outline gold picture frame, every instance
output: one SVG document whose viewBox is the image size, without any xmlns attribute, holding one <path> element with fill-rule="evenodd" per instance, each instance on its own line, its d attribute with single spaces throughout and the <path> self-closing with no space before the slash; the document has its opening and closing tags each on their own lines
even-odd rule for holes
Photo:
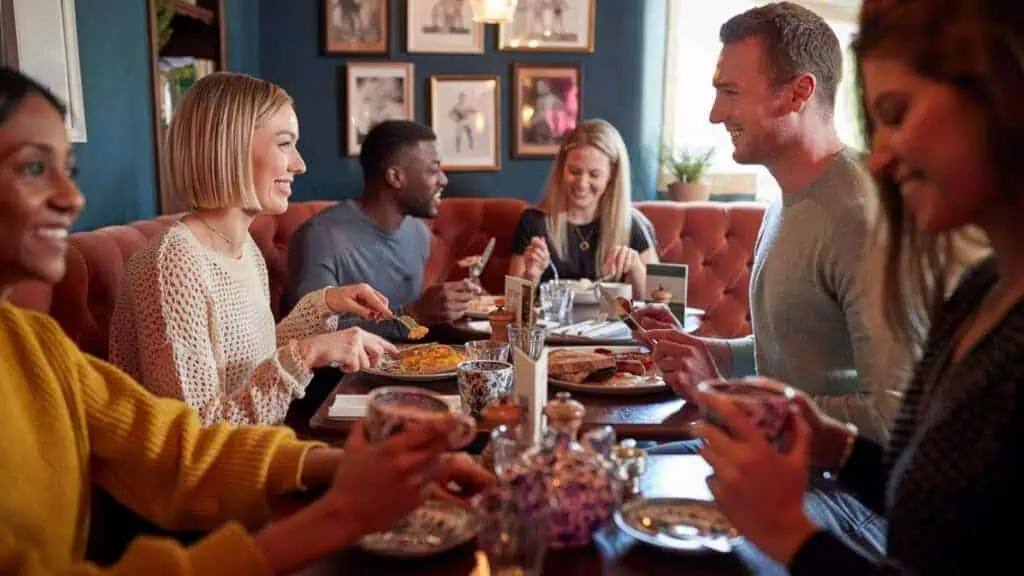
<svg viewBox="0 0 1024 576">
<path fill-rule="evenodd" d="M 501 51 L 512 52 L 546 52 L 593 53 L 595 48 L 596 0 L 519 0 L 512 23 L 503 23 L 498 26 L 498 46 Z"/>
<path fill-rule="evenodd" d="M 406 39 L 406 50 L 410 53 L 467 54 L 484 54 L 484 24 L 473 21 L 473 13 L 468 3 L 452 3 L 442 0 L 429 3 L 422 0 L 407 0 Z"/>
<path fill-rule="evenodd" d="M 574 129 L 582 121 L 582 69 L 579 63 L 531 63 L 513 63 L 512 80 L 512 113 L 510 125 L 513 135 L 512 157 L 517 158 L 552 157 L 556 155 L 564 135 Z"/>
<path fill-rule="evenodd" d="M 414 65 L 410 63 L 382 61 L 384 62 L 348 62 L 346 71 L 345 108 L 346 151 L 350 156 L 359 154 L 362 140 L 372 127 L 382 121 L 392 119 L 414 120 Z"/>
<path fill-rule="evenodd" d="M 498 171 L 501 165 L 500 126 L 500 77 L 496 75 L 431 75 L 429 82 L 429 111 L 430 125 L 438 135 L 438 143 L 443 169 L 451 172 Z"/>
<path fill-rule="evenodd" d="M 388 0 L 363 0 L 359 2 L 352 0 L 324 0 L 324 29 L 325 53 L 330 54 L 387 54 L 389 37 Z"/>
</svg>

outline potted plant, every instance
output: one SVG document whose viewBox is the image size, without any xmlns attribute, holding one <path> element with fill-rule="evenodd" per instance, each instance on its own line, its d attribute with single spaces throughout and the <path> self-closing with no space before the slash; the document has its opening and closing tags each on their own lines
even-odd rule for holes
<svg viewBox="0 0 1024 576">
<path fill-rule="evenodd" d="M 703 180 L 704 174 L 710 164 L 715 148 L 710 148 L 701 154 L 684 149 L 667 149 L 663 157 L 663 167 L 672 178 L 667 190 L 669 198 L 674 201 L 682 202 L 707 200 L 710 195 L 710 188 Z"/>
</svg>

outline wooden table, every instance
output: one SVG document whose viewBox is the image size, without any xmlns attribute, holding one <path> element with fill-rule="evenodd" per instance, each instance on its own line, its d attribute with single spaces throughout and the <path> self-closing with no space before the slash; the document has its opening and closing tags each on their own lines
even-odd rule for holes
<svg viewBox="0 0 1024 576">
<path fill-rule="evenodd" d="M 692 556 L 670 554 L 636 541 L 611 524 L 597 533 L 594 545 L 581 550 L 550 550 L 542 574 L 558 576 L 647 576 L 688 574 L 693 575 L 783 575 L 787 572 L 747 543 L 740 544 L 732 554 L 724 555 Z M 472 543 L 429 559 L 402 560 L 380 557 L 355 549 L 344 551 L 321 563 L 302 572 L 298 576 L 359 575 L 394 575 L 467 576 L 475 566 L 474 547 Z M 711 469 L 700 456 L 651 456 L 649 462 L 649 468 L 641 483 L 642 495 L 646 497 L 683 497 L 711 499 L 704 482 Z"/>
<path fill-rule="evenodd" d="M 583 430 L 609 425 L 613 427 L 620 438 L 633 438 L 638 440 L 671 441 L 691 438 L 687 426 L 699 416 L 695 406 L 687 404 L 670 390 L 661 393 L 630 396 L 609 396 L 586 394 L 578 392 L 571 394 L 587 408 L 583 424 Z M 349 419 L 332 419 L 327 416 L 336 394 L 365 394 L 379 386 L 404 384 L 394 379 L 360 373 L 345 375 L 326 397 L 310 420 L 308 436 L 333 443 L 343 441 L 355 420 Z M 452 378 L 433 382 L 421 382 L 410 384 L 434 390 L 443 394 L 458 394 L 456 379 Z M 559 391 L 557 387 L 550 385 L 548 392 L 552 395 Z"/>
</svg>

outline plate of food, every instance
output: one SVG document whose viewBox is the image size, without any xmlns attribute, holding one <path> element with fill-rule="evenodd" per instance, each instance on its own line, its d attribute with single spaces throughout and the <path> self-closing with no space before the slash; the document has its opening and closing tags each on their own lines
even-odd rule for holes
<svg viewBox="0 0 1024 576">
<path fill-rule="evenodd" d="M 430 343 L 403 347 L 399 349 L 398 353 L 387 357 L 377 367 L 364 370 L 365 373 L 406 381 L 433 381 L 457 377 L 456 368 L 466 357 L 462 351 L 446 344 Z"/>
<path fill-rule="evenodd" d="M 558 387 L 573 391 L 601 395 L 630 395 L 662 392 L 669 389 L 654 364 L 652 354 L 647 348 L 639 346 L 620 346 L 592 347 L 574 346 L 552 348 L 548 356 L 548 370 L 549 382 Z"/>
<path fill-rule="evenodd" d="M 487 319 L 489 315 L 496 310 L 498 306 L 504 306 L 504 295 L 494 295 L 485 294 L 476 296 L 470 303 L 466 315 L 467 318 L 476 319 Z"/>
<path fill-rule="evenodd" d="M 470 511 L 454 504 L 436 500 L 429 500 L 400 521 L 388 531 L 369 534 L 360 539 L 359 546 L 368 552 L 389 557 L 416 558 L 432 556 L 450 550 L 468 542 L 476 536 L 476 523 Z"/>
<path fill-rule="evenodd" d="M 714 502 L 687 498 L 652 498 L 633 500 L 623 505 L 614 515 L 614 521 L 623 531 L 638 540 L 667 551 L 686 554 L 730 553 L 742 539 L 731 523 L 719 510 Z"/>
</svg>

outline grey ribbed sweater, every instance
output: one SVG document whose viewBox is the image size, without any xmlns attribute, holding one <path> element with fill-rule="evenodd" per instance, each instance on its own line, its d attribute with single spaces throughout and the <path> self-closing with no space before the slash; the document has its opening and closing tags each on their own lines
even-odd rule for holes
<svg viewBox="0 0 1024 576">
<path fill-rule="evenodd" d="M 862 256 L 868 230 L 865 206 L 873 187 L 870 176 L 862 169 L 853 150 L 844 150 L 804 189 L 786 194 L 767 209 L 756 245 L 750 288 L 753 337 L 732 342 L 735 375 L 753 372 L 791 384 L 811 394 L 828 415 L 856 424 L 866 436 L 885 441 L 893 407 L 885 391 L 903 388 L 908 376 L 911 357 L 896 347 L 873 301 L 879 280 L 872 275 Z"/>
</svg>

